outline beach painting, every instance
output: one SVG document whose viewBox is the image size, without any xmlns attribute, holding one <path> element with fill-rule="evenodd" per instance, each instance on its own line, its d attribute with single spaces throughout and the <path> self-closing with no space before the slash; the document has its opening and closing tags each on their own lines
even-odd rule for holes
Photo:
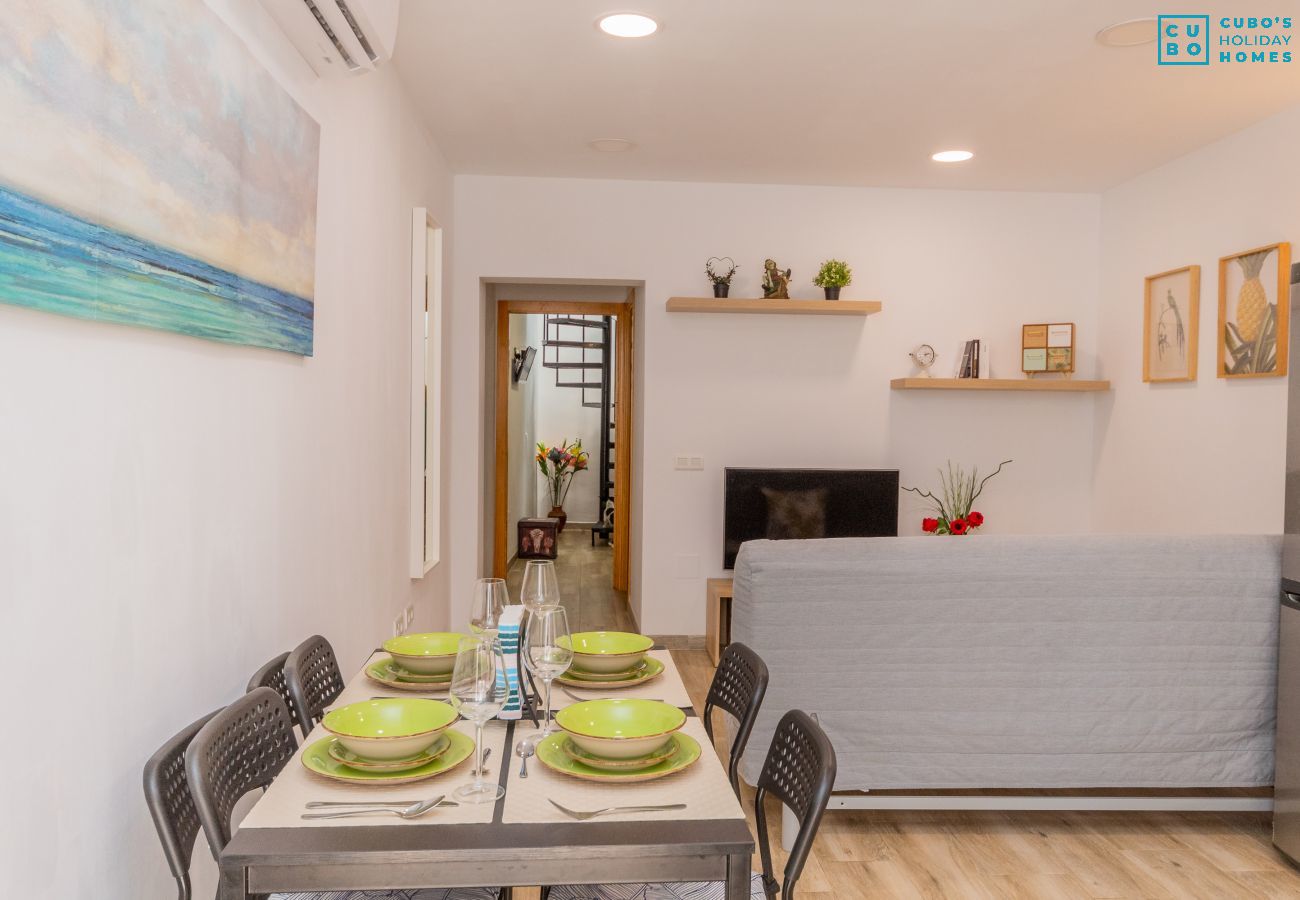
<svg viewBox="0 0 1300 900">
<path fill-rule="evenodd" d="M 7 0 L 0 22 L 0 191 L 0 303 L 311 356 L 313 347 L 315 244 L 319 127 L 202 0 Z"/>
</svg>

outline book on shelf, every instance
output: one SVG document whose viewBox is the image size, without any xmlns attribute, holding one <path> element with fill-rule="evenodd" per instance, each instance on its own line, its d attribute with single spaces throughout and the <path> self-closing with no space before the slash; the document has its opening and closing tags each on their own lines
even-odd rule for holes
<svg viewBox="0 0 1300 900">
<path fill-rule="evenodd" d="M 956 376 L 960 379 L 972 378 L 977 379 L 992 379 L 991 364 L 987 341 L 980 339 L 966 340 L 960 353 Z"/>
</svg>

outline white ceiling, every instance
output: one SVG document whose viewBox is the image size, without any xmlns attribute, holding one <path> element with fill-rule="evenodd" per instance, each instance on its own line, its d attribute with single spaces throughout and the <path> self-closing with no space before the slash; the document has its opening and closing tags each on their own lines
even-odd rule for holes
<svg viewBox="0 0 1300 900">
<path fill-rule="evenodd" d="M 1099 191 L 1300 102 L 1300 51 L 1292 64 L 1158 68 L 1153 45 L 1115 50 L 1097 45 L 1093 35 L 1106 24 L 1152 14 L 1150 6 L 1117 0 L 617 0 L 408 0 L 404 3 L 395 62 L 435 137 L 457 173 L 742 182 L 1075 191 Z M 640 11 L 660 21 L 659 34 L 639 40 L 609 38 L 594 27 L 598 17 L 612 11 Z M 953 146 L 976 151 L 973 162 L 946 166 L 929 161 L 931 152 Z M 621 155 L 591 151 L 586 142 L 609 137 L 631 139 L 637 148 Z M 1300 14 L 1298 0 L 1274 1 L 1268 14 Z"/>
</svg>

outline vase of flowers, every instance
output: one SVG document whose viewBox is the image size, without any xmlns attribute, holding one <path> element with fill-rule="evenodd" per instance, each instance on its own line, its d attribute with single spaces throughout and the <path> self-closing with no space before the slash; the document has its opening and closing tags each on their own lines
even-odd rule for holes
<svg viewBox="0 0 1300 900">
<path fill-rule="evenodd" d="M 714 257 L 706 261 L 706 273 L 712 283 L 715 298 L 724 298 L 728 296 L 730 283 L 738 267 L 730 257 L 718 258 Z"/>
<path fill-rule="evenodd" d="M 548 515 L 559 520 L 557 533 L 563 531 L 567 518 L 563 505 L 574 475 L 588 468 L 589 454 L 582 448 L 581 439 L 569 443 L 566 439 L 551 448 L 539 442 L 535 458 L 542 476 L 547 481 L 552 507 Z"/>
<path fill-rule="evenodd" d="M 826 300 L 839 300 L 841 288 L 852 283 L 852 270 L 843 260 L 829 259 L 822 264 L 814 280 L 814 285 L 824 288 Z"/>
<path fill-rule="evenodd" d="M 904 487 L 903 490 L 915 493 L 928 500 L 934 515 L 923 518 L 921 528 L 924 533 L 960 536 L 972 533 L 985 523 L 984 515 L 973 508 L 986 483 L 1003 470 L 1013 460 L 1007 460 L 1000 463 L 995 471 L 981 479 L 977 468 L 973 468 L 968 475 L 960 466 L 955 467 L 949 460 L 946 473 L 940 469 L 941 496 L 915 487 Z"/>
</svg>

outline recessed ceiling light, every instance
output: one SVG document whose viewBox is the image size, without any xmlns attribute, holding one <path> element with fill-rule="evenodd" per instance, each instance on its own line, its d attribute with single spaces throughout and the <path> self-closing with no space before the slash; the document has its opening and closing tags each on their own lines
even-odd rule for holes
<svg viewBox="0 0 1300 900">
<path fill-rule="evenodd" d="M 608 138 L 604 139 L 599 139 L 589 142 L 589 147 L 594 150 L 607 153 L 624 152 L 628 151 L 634 148 L 635 144 L 629 140 L 621 139 Z"/>
<path fill-rule="evenodd" d="M 658 25 L 656 21 L 644 15 L 632 13 L 621 13 L 604 16 L 599 20 L 598 27 L 604 32 L 613 36 L 632 38 L 649 36 L 658 30 Z"/>
<path fill-rule="evenodd" d="M 1157 38 L 1157 23 L 1155 18 L 1140 18 L 1112 24 L 1098 31 L 1095 37 L 1099 44 L 1111 47 L 1133 47 L 1154 42 Z"/>
<path fill-rule="evenodd" d="M 960 162 L 966 161 L 974 157 L 974 153 L 966 150 L 945 150 L 933 154 L 931 158 L 935 161 L 947 163 Z"/>
</svg>

